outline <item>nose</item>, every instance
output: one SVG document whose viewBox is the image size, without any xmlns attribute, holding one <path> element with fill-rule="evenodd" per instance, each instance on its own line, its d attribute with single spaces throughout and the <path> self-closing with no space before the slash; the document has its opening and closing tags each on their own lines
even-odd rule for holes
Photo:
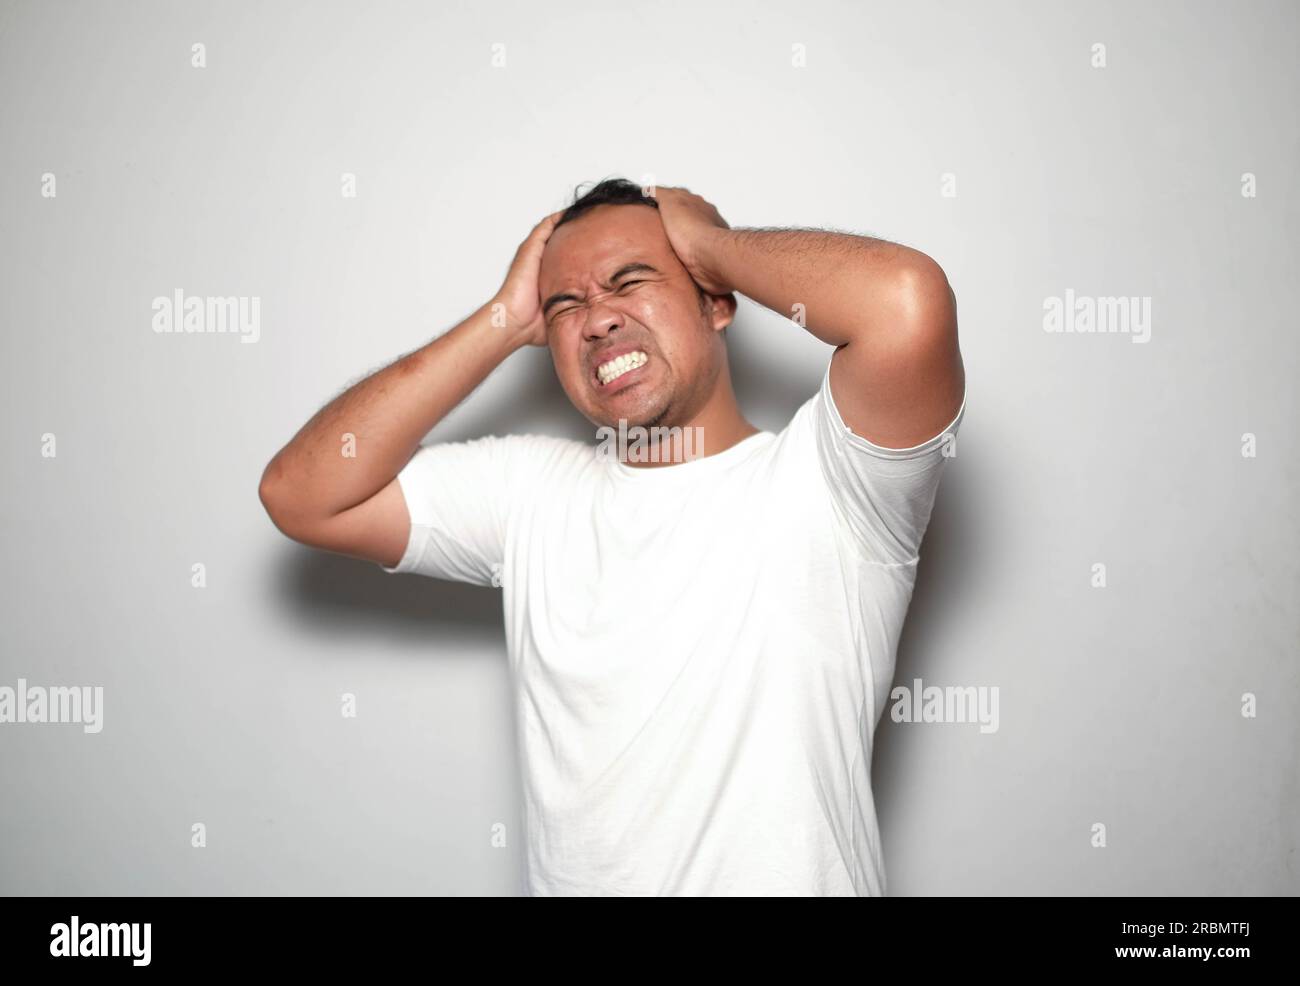
<svg viewBox="0 0 1300 986">
<path fill-rule="evenodd" d="M 606 337 L 610 332 L 623 326 L 624 322 L 624 317 L 617 309 L 607 304 L 602 300 L 593 300 L 588 311 L 584 332 L 584 337 L 589 340 L 596 340 Z"/>
</svg>

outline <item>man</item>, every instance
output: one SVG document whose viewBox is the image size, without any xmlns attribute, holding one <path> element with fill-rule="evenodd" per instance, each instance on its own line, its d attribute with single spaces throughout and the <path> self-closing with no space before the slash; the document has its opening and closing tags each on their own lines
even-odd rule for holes
<svg viewBox="0 0 1300 986">
<path fill-rule="evenodd" d="M 542 221 L 522 243 L 498 295 L 451 331 L 353 387 L 322 410 L 266 467 L 259 494 L 276 526 L 302 543 L 376 562 L 387 570 L 501 587 L 524 780 L 528 892 L 533 895 L 883 895 L 886 881 L 870 781 L 873 732 L 886 703 L 899 634 L 912 593 L 920 544 L 966 400 L 953 296 L 941 267 L 918 251 L 879 240 L 821 231 L 732 229 L 708 202 L 684 189 L 660 187 L 651 198 L 625 181 L 610 179 Z M 505 358 L 524 345 L 549 346 L 560 385 L 580 412 L 605 429 L 664 428 L 699 437 L 687 455 L 609 456 L 590 444 L 526 433 L 420 446 L 422 438 Z M 724 332 L 735 314 L 737 291 L 799 322 L 834 350 L 821 385 L 779 433 L 760 430 L 743 417 L 732 390 Z M 343 433 L 355 435 L 356 457 L 339 454 Z"/>
</svg>

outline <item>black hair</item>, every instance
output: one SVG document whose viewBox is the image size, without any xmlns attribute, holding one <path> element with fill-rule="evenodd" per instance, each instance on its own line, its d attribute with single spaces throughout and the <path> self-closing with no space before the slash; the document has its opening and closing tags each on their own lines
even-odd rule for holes
<svg viewBox="0 0 1300 986">
<path fill-rule="evenodd" d="M 641 187 L 624 178 L 608 178 L 601 181 L 584 194 L 580 192 L 581 185 L 575 190 L 573 203 L 567 207 L 556 224 L 556 228 L 581 216 L 600 205 L 621 205 L 642 204 L 658 209 L 658 203 L 656 199 L 643 193 Z"/>
</svg>

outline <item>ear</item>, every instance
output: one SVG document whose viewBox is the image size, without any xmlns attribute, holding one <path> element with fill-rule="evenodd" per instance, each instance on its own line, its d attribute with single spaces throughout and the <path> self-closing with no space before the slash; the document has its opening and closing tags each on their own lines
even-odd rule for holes
<svg viewBox="0 0 1300 986">
<path fill-rule="evenodd" d="M 712 328 L 716 331 L 721 331 L 730 325 L 734 318 L 738 305 L 735 293 L 729 293 L 722 295 L 705 294 L 705 298 L 708 306 L 707 312 Z"/>
</svg>

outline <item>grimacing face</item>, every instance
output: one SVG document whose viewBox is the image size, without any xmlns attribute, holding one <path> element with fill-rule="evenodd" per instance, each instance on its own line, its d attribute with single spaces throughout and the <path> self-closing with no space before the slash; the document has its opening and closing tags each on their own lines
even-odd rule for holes
<svg viewBox="0 0 1300 986">
<path fill-rule="evenodd" d="M 595 424 L 614 426 L 672 427 L 686 424 L 706 404 L 726 363 L 725 341 L 720 333 L 734 318 L 735 296 L 707 296 L 703 312 L 696 285 L 671 246 L 656 208 L 641 204 L 601 205 L 554 230 L 545 247 L 539 273 L 539 295 L 545 309 L 548 343 L 559 381 L 574 406 Z M 629 355 L 623 362 L 598 370 L 609 358 Z M 611 368 L 627 370 L 609 381 Z"/>
</svg>

